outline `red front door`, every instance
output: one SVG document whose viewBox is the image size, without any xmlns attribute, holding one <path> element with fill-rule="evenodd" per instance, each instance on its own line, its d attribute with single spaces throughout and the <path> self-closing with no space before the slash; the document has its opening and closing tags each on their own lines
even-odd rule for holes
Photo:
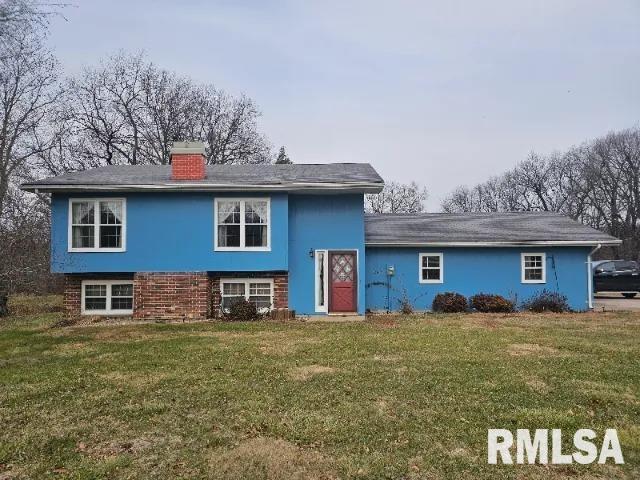
<svg viewBox="0 0 640 480">
<path fill-rule="evenodd" d="M 330 252 L 330 272 L 331 272 L 329 292 L 329 312 L 357 312 L 357 258 L 355 252 Z"/>
</svg>

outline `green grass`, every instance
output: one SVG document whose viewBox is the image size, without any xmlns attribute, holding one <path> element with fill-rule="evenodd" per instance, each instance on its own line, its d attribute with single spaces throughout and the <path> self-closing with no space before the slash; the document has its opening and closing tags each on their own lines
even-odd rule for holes
<svg viewBox="0 0 640 480">
<path fill-rule="evenodd" d="M 640 315 L 632 313 L 541 316 L 525 315 L 497 316 L 493 315 L 388 317 L 361 323 L 209 323 L 52 327 L 62 314 L 45 312 L 59 309 L 59 299 L 22 299 L 12 301 L 18 315 L 0 321 L 0 478 L 456 478 L 632 478 L 640 476 Z M 594 428 L 601 436 L 605 428 L 617 428 L 626 462 L 625 466 L 489 466 L 486 461 L 487 428 L 563 428 L 567 437 L 579 428 Z"/>
</svg>

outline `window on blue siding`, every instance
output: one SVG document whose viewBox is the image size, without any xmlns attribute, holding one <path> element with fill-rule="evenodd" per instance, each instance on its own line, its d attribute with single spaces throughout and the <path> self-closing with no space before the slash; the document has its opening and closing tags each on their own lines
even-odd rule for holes
<svg viewBox="0 0 640 480">
<path fill-rule="evenodd" d="M 419 256 L 419 279 L 420 283 L 443 283 L 443 255 L 440 253 L 421 253 Z"/>
<path fill-rule="evenodd" d="M 241 203 L 238 201 L 218 201 L 218 246 L 223 247 L 241 247 L 241 242 L 240 234 L 241 228 Z"/>
<path fill-rule="evenodd" d="M 94 202 L 72 202 L 72 248 L 93 248 L 95 243 L 94 238 Z"/>
<path fill-rule="evenodd" d="M 544 253 L 524 253 L 521 255 L 522 271 L 522 283 L 546 283 L 546 257 Z"/>
<path fill-rule="evenodd" d="M 269 199 L 216 199 L 216 250 L 269 250 L 269 233 L 270 203 Z"/>
<path fill-rule="evenodd" d="M 267 247 L 267 231 L 268 203 L 265 201 L 247 201 L 245 204 L 245 247 Z"/>
<path fill-rule="evenodd" d="M 99 202 L 100 208 L 100 225 L 99 229 L 100 233 L 100 248 L 121 248 L 122 232 L 122 201 L 106 201 L 104 202 Z"/>
<path fill-rule="evenodd" d="M 70 199 L 69 229 L 69 251 L 124 251 L 125 205 L 125 199 Z"/>
</svg>

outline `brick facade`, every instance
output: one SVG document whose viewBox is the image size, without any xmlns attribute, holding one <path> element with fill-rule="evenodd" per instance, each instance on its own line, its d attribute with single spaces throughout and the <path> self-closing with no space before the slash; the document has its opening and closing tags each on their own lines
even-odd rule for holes
<svg viewBox="0 0 640 480">
<path fill-rule="evenodd" d="M 82 278 L 77 276 L 69 275 L 65 275 L 64 278 L 63 307 L 64 313 L 66 318 L 73 318 L 79 316 L 81 313 L 81 284 Z"/>
<path fill-rule="evenodd" d="M 174 319 L 178 318 L 199 319 L 204 319 L 208 317 L 210 286 L 209 278 L 207 272 L 162 273 L 155 272 L 151 273 L 135 273 L 134 278 L 134 318 L 141 319 Z"/>
<path fill-rule="evenodd" d="M 132 275 L 101 274 L 97 275 L 64 275 L 64 295 L 63 306 L 67 319 L 81 315 L 81 284 L 83 280 L 91 279 L 102 280 L 134 280 L 134 310 L 133 317 L 137 319 L 202 319 L 220 316 L 220 305 L 221 301 L 220 278 L 266 278 L 273 279 L 274 318 L 289 318 L 288 303 L 288 272 L 218 273 L 210 275 L 206 272 L 183 272 L 179 273 L 163 272 L 142 272 Z"/>
<path fill-rule="evenodd" d="M 211 276 L 211 307 L 212 316 L 217 317 L 221 316 L 220 308 L 221 302 L 220 279 L 223 278 L 257 278 L 255 279 L 266 278 L 273 279 L 274 296 L 273 301 L 274 301 L 273 310 L 280 311 L 288 310 L 288 272 L 264 272 L 244 273 L 232 274 L 225 272 L 220 273 L 216 273 Z M 275 315 L 280 317 L 283 315 Z"/>
</svg>

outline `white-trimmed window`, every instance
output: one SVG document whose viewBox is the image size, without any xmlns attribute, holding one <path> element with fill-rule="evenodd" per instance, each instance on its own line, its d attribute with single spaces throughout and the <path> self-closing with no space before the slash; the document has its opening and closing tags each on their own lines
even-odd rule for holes
<svg viewBox="0 0 640 480">
<path fill-rule="evenodd" d="M 81 300 L 82 304 L 81 308 L 82 314 L 89 315 L 129 315 L 133 313 L 133 282 L 125 280 L 84 280 L 81 285 L 82 291 Z"/>
<path fill-rule="evenodd" d="M 222 251 L 268 251 L 270 247 L 270 199 L 266 198 L 247 199 L 219 198 L 215 200 L 215 250 Z"/>
<path fill-rule="evenodd" d="M 273 305 L 273 279 L 220 279 L 221 303 L 221 310 L 227 314 L 232 304 L 240 299 L 245 299 L 255 305 L 259 313 L 265 313 L 271 310 Z"/>
<path fill-rule="evenodd" d="M 546 257 L 545 253 L 521 253 L 521 279 L 522 283 L 546 283 Z"/>
<path fill-rule="evenodd" d="M 419 253 L 419 283 L 443 283 L 443 253 Z"/>
<path fill-rule="evenodd" d="M 69 208 L 68 249 L 71 252 L 120 252 L 125 250 L 126 241 L 126 200 L 122 198 L 107 198 L 103 199 L 69 199 Z"/>
</svg>

